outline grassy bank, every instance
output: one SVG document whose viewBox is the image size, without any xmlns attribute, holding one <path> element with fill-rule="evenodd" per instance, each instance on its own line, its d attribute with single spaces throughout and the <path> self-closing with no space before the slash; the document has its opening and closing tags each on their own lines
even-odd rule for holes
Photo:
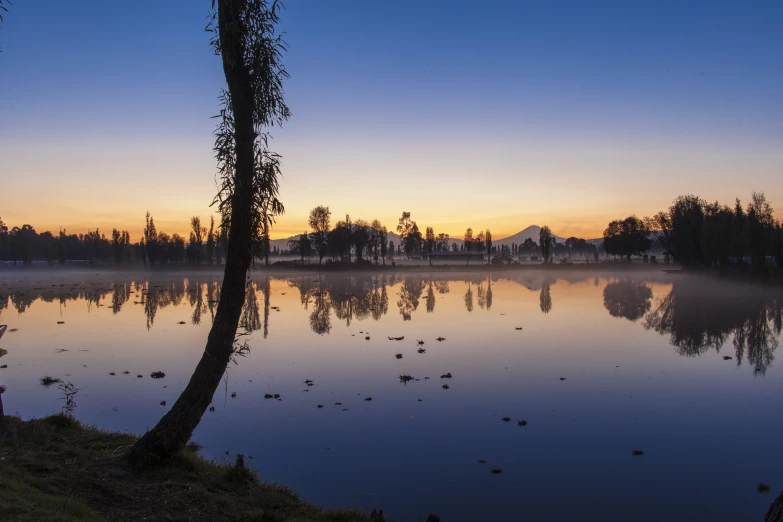
<svg viewBox="0 0 783 522">
<path fill-rule="evenodd" d="M 5 417 L 3 431 L 0 435 L 0 520 L 23 521 L 179 520 L 328 521 L 381 521 L 382 517 L 349 510 L 325 510 L 302 500 L 285 487 L 261 482 L 255 473 L 241 465 L 210 462 L 198 456 L 193 448 L 186 449 L 171 462 L 158 468 L 138 472 L 128 468 L 123 459 L 124 452 L 136 439 L 132 435 L 105 432 L 81 425 L 69 416 L 55 415 L 47 418 L 24 421 L 14 417 Z"/>
</svg>

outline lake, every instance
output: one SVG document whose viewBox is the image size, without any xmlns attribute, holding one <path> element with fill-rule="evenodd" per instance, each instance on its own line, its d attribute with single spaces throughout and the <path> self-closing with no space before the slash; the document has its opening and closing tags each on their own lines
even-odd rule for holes
<svg viewBox="0 0 783 522">
<path fill-rule="evenodd" d="M 783 485 L 783 393 L 783 367 L 775 364 L 783 314 L 781 291 L 675 274 L 624 274 L 522 270 L 492 274 L 456 273 L 251 275 L 239 342 L 248 341 L 249 352 L 233 364 L 194 436 L 207 457 L 231 460 L 244 453 L 263 479 L 289 485 L 307 499 L 328 506 L 379 508 L 394 520 L 415 520 L 435 512 L 445 521 L 476 520 L 730 521 L 760 520 Z M 58 385 L 42 386 L 44 375 L 71 383 L 78 389 L 74 413 L 79 420 L 111 430 L 139 433 L 153 426 L 180 394 L 202 352 L 219 292 L 219 278 L 207 273 L 71 273 L 44 270 L 0 275 L 0 322 L 9 325 L 0 347 L 7 350 L 0 376 L 6 413 L 28 418 L 59 412 L 64 403 Z M 758 482 L 770 485 L 770 494 L 757 492 Z M 150 378 L 156 370 L 166 373 L 163 379 Z"/>
</svg>

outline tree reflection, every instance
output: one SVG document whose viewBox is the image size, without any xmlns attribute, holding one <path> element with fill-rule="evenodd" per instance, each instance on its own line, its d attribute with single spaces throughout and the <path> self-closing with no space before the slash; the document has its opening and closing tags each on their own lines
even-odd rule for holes
<svg viewBox="0 0 783 522">
<path fill-rule="evenodd" d="M 433 282 L 430 280 L 428 287 L 426 301 L 426 309 L 427 313 L 431 313 L 434 311 L 436 299 L 435 301 L 435 295 L 433 286 Z"/>
<path fill-rule="evenodd" d="M 474 307 L 473 298 L 473 294 L 469 281 L 468 283 L 468 287 L 464 296 L 464 301 L 467 312 L 472 312 Z"/>
<path fill-rule="evenodd" d="M 325 293 L 320 292 L 315 295 L 315 300 L 313 310 L 309 317 L 310 327 L 316 334 L 321 335 L 328 334 L 331 329 L 331 319 L 330 321 L 331 307 L 330 302 Z"/>
<path fill-rule="evenodd" d="M 731 335 L 738 366 L 745 358 L 754 368 L 754 373 L 763 375 L 772 362 L 783 322 L 780 299 L 759 289 L 722 286 L 719 290 L 712 285 L 696 282 L 675 281 L 669 294 L 660 301 L 646 316 L 643 323 L 644 327 L 670 337 L 670 341 L 679 355 L 691 357 L 702 355 L 713 347 L 718 353 Z"/>
<path fill-rule="evenodd" d="M 540 293 L 540 308 L 543 313 L 546 314 L 550 312 L 552 308 L 552 303 L 550 287 L 550 282 L 546 279 L 542 285 Z"/>
<path fill-rule="evenodd" d="M 640 282 L 632 281 L 612 281 L 607 284 L 603 291 L 603 302 L 605 307 L 613 317 L 622 317 L 634 322 L 640 319 L 650 310 L 651 306 L 652 291 L 650 287 Z"/>
<path fill-rule="evenodd" d="M 239 326 L 247 333 L 259 330 L 262 328 L 259 312 L 259 306 L 256 291 L 256 284 L 253 282 L 248 282 L 247 284 L 245 301 L 240 318 Z"/>
<path fill-rule="evenodd" d="M 417 310 L 419 304 L 419 300 L 423 291 L 425 284 L 421 279 L 407 278 L 403 280 L 398 296 L 400 297 L 397 303 L 399 311 L 405 321 L 411 320 L 412 313 Z"/>
</svg>

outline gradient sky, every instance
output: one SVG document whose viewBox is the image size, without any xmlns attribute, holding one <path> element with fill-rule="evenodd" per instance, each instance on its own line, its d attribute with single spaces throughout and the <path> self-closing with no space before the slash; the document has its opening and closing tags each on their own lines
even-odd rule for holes
<svg viewBox="0 0 783 522">
<path fill-rule="evenodd" d="M 379 219 L 392 230 L 402 210 L 409 210 L 420 225 L 461 237 L 465 227 L 490 228 L 497 239 L 533 224 L 547 224 L 560 236 L 598 237 L 609 220 L 632 214 L 648 215 L 668 206 L 676 195 L 692 191 L 709 200 L 748 199 L 752 190 L 762 190 L 783 215 L 783 2 L 569 2 L 347 1 L 288 0 L 282 16 L 290 50 L 284 59 L 291 76 L 285 91 L 294 117 L 274 134 L 273 148 L 284 156 L 281 195 L 287 211 L 273 231 L 276 238 L 303 231 L 309 209 L 320 204 L 331 206 L 334 221 L 347 212 L 354 218 Z M 40 231 L 127 228 L 137 241 L 146 209 L 154 215 L 160 231 L 185 233 L 190 215 L 208 216 L 215 189 L 212 135 L 222 74 L 219 58 L 211 54 L 204 29 L 211 1 L 176 0 L 97 1 L 15 0 L 0 31 L 0 215 L 9 226 L 31 223 Z"/>
</svg>

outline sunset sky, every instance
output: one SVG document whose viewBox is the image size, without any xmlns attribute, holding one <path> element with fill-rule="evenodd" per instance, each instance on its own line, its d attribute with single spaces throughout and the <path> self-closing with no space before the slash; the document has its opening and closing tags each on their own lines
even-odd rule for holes
<svg viewBox="0 0 783 522">
<path fill-rule="evenodd" d="M 291 77 L 285 87 L 293 118 L 281 129 L 274 129 L 272 148 L 284 156 L 281 198 L 287 210 L 273 231 L 275 239 L 304 231 L 308 209 L 321 204 L 331 207 L 334 222 L 349 212 L 353 218 L 379 219 L 392 230 L 402 210 L 408 210 L 420 225 L 461 237 L 465 227 L 490 228 L 497 239 L 533 224 L 548 224 L 558 236 L 599 237 L 609 220 L 633 214 L 649 215 L 668 206 L 676 195 L 689 192 L 731 204 L 736 196 L 746 202 L 752 190 L 764 190 L 781 219 L 783 206 L 783 2 L 607 2 L 310 1 L 288 0 L 281 17 L 290 49 L 284 60 Z M 161 231 L 186 233 L 191 214 L 207 219 L 216 189 L 212 144 L 218 93 L 224 81 L 219 58 L 212 54 L 204 30 L 211 0 L 160 0 L 112 1 L 14 0 L 0 31 L 0 215 L 9 226 L 31 223 L 38 230 L 128 229 L 137 241 L 148 209 Z"/>
</svg>

